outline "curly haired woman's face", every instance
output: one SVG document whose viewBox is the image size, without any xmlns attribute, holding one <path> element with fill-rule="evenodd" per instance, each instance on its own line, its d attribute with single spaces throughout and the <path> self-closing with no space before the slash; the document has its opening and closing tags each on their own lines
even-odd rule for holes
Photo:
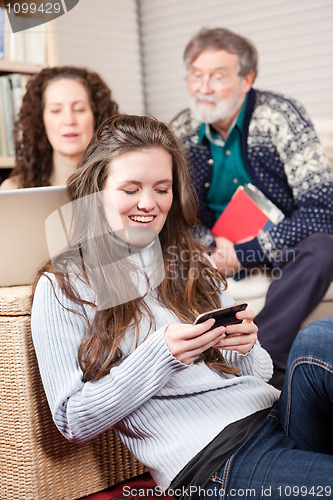
<svg viewBox="0 0 333 500">
<path fill-rule="evenodd" d="M 94 116 L 90 104 L 88 94 L 84 86 L 76 80 L 64 78 L 49 84 L 44 93 L 44 106 L 43 117 L 46 134 L 55 154 L 74 162 L 80 161 L 86 148 L 92 137 L 94 132 Z"/>
</svg>

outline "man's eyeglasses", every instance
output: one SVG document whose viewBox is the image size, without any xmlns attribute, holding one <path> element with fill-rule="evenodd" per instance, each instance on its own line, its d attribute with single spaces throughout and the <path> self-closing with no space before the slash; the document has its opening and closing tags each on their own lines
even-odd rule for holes
<svg viewBox="0 0 333 500">
<path fill-rule="evenodd" d="M 225 76 L 220 74 L 213 74 L 212 76 L 206 75 L 208 76 L 204 76 L 194 73 L 189 72 L 187 76 L 186 80 L 193 90 L 199 90 L 202 86 L 205 81 L 211 90 L 216 91 L 220 91 L 224 89 L 231 81 L 238 77 L 238 75 L 230 77 Z"/>
</svg>

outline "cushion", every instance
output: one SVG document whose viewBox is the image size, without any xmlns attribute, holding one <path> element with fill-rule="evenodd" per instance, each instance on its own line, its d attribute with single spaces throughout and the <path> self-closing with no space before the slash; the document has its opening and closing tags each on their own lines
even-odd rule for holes
<svg viewBox="0 0 333 500">
<path fill-rule="evenodd" d="M 248 276 L 238 281 L 232 278 L 228 278 L 228 290 L 230 294 L 236 302 L 244 301 L 258 298 L 265 297 L 269 286 L 271 282 L 271 278 L 267 275 L 263 273 L 253 273 Z M 325 302 L 333 301 L 333 281 L 322 300 Z"/>
</svg>

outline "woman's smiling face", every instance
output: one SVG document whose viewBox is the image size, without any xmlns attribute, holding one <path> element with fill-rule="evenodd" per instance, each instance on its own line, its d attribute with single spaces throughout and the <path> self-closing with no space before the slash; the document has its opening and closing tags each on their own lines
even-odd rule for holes
<svg viewBox="0 0 333 500">
<path fill-rule="evenodd" d="M 158 235 L 162 229 L 164 225 L 173 200 L 172 185 L 172 158 L 167 151 L 159 147 L 155 147 L 126 153 L 111 161 L 109 173 L 102 192 L 105 214 L 113 232 L 129 244 L 128 232 L 134 231 L 131 228 L 146 228 L 147 233 Z"/>
</svg>

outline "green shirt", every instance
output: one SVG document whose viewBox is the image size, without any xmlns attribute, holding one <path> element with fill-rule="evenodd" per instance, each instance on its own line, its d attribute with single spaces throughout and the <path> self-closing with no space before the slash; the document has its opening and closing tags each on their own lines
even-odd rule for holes
<svg viewBox="0 0 333 500">
<path fill-rule="evenodd" d="M 237 188 L 245 183 L 251 182 L 250 178 L 246 170 L 242 155 L 242 131 L 245 113 L 247 99 L 247 95 L 236 120 L 230 129 L 225 142 L 210 125 L 202 123 L 200 127 L 198 143 L 201 143 L 205 136 L 208 140 L 213 163 L 213 168 L 212 179 L 207 198 L 207 206 L 216 213 L 216 220 L 227 205 Z"/>
</svg>

